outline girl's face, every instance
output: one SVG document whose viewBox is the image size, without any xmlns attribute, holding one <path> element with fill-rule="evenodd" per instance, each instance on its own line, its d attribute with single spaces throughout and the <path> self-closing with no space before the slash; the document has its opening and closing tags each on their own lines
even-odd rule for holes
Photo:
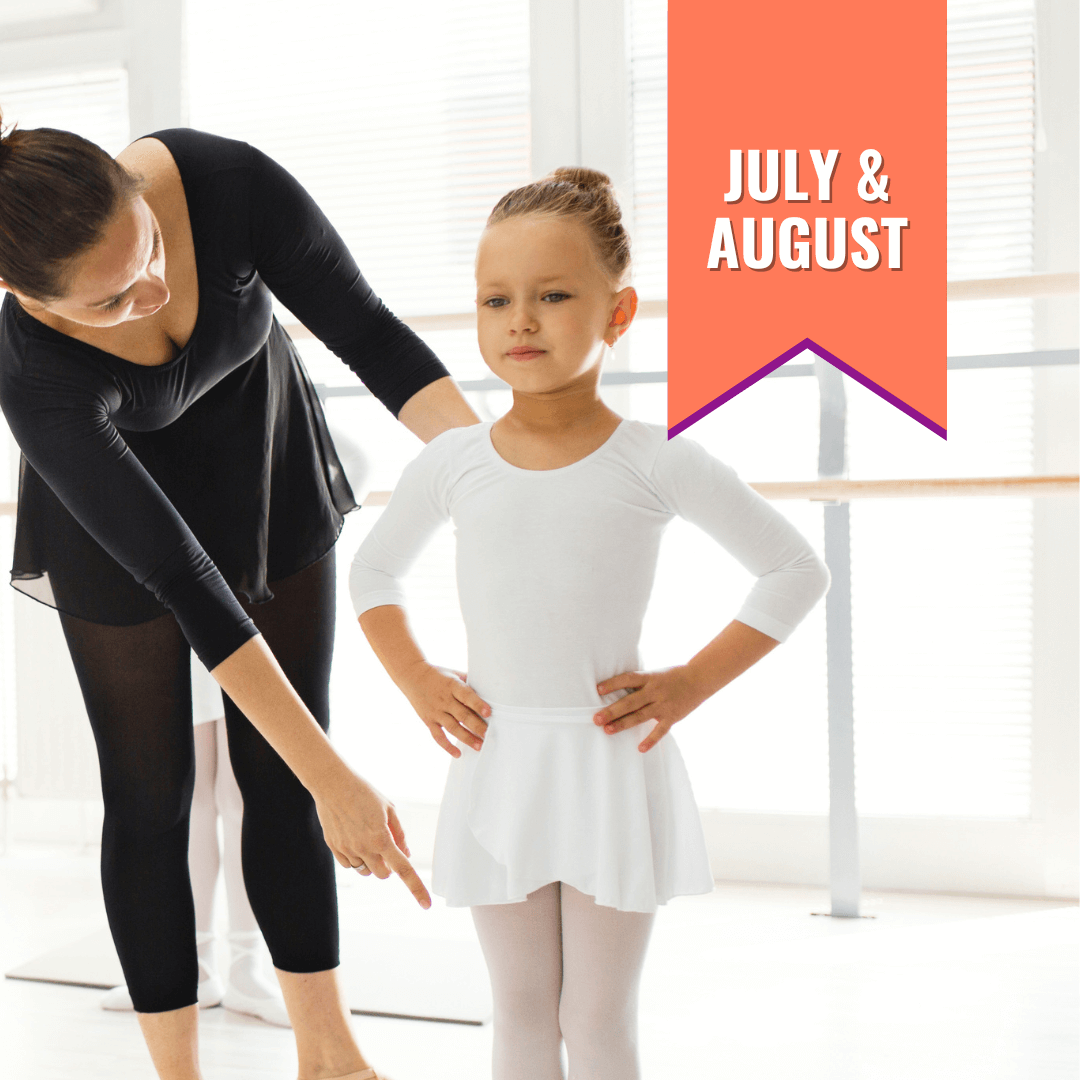
<svg viewBox="0 0 1080 1080">
<path fill-rule="evenodd" d="M 631 287 L 615 290 L 599 264 L 586 226 L 573 219 L 534 215 L 508 218 L 484 230 L 479 244 L 476 265 L 479 348 L 488 367 L 516 391 L 541 394 L 565 389 L 583 382 L 597 383 L 603 352 L 630 326 L 637 295 Z"/>
<path fill-rule="evenodd" d="M 154 314 L 168 301 L 170 293 L 165 283 L 165 256 L 158 222 L 143 197 L 134 197 L 116 214 L 95 246 L 77 258 L 68 276 L 68 292 L 60 299 L 43 304 L 15 295 L 31 314 L 43 310 L 68 321 L 91 327 L 108 327 Z"/>
</svg>

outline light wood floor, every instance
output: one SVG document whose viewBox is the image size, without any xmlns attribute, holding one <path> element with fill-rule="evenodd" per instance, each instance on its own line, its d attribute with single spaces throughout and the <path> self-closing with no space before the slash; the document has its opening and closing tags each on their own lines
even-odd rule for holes
<svg viewBox="0 0 1080 1080">
<path fill-rule="evenodd" d="M 826 905 L 823 892 L 794 888 L 724 885 L 708 897 L 678 899 L 660 912 L 644 982 L 641 1010 L 644 1075 L 648 1080 L 1018 1080 L 1077 1080 L 1078 910 L 1074 905 L 1049 902 L 898 894 L 870 894 L 866 908 L 876 919 L 838 920 L 810 917 Z M 0 1077 L 9 1080 L 151 1080 L 152 1072 L 133 1016 L 100 1011 L 96 991 L 4 980 L 0 985 Z M 0 966 L 6 969 L 104 924 L 94 852 L 80 855 L 27 848 L 0 860 Z M 360 1017 L 355 1026 L 370 1058 L 397 1080 L 485 1080 L 489 1075 L 491 1029 Z M 296 1074 L 290 1034 L 216 1009 L 203 1013 L 202 1044 L 206 1080 L 287 1080 Z M 416 909 L 400 885 L 342 877 L 342 923 L 455 939 L 472 933 L 468 913 L 441 908 L 425 914 Z"/>
</svg>

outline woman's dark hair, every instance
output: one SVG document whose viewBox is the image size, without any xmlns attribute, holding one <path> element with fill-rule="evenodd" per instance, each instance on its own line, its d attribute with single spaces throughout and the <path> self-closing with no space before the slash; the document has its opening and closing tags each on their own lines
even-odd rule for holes
<svg viewBox="0 0 1080 1080">
<path fill-rule="evenodd" d="M 97 145 L 71 132 L 47 128 L 20 130 L 15 126 L 4 136 L 0 117 L 0 279 L 27 297 L 45 303 L 61 298 L 67 290 L 66 275 L 73 259 L 96 245 L 117 211 L 144 188 L 140 178 L 130 173 Z"/>
<path fill-rule="evenodd" d="M 573 217 L 587 227 L 601 265 L 612 282 L 620 286 L 630 270 L 630 239 L 622 223 L 621 212 L 609 177 L 600 171 L 577 167 L 560 167 L 539 180 L 511 191 L 502 197 L 491 212 L 487 222 L 489 226 L 511 217 L 535 214 L 556 217 Z"/>
</svg>

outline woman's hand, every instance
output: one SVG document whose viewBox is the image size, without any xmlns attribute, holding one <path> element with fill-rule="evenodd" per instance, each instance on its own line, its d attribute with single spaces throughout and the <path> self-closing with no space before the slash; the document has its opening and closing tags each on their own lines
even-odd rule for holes
<svg viewBox="0 0 1080 1080">
<path fill-rule="evenodd" d="M 400 678 L 398 684 L 437 743 L 456 759 L 462 752 L 448 740 L 447 732 L 477 751 L 481 748 L 491 709 L 467 684 L 465 674 L 431 665 L 424 660 L 413 665 L 406 676 Z"/>
<path fill-rule="evenodd" d="M 382 880 L 397 872 L 423 909 L 430 908 L 430 895 L 408 859 L 409 851 L 403 830 L 392 803 L 358 775 L 346 768 L 339 772 L 331 783 L 322 785 L 314 800 L 326 843 L 340 865 L 357 869 L 362 875 L 373 874 Z"/>
<path fill-rule="evenodd" d="M 709 696 L 687 664 L 658 672 L 626 672 L 596 685 L 599 694 L 605 695 L 621 689 L 631 689 L 631 693 L 598 711 L 593 721 L 610 735 L 655 719 L 656 725 L 637 748 L 642 752 L 646 752 L 658 743 L 673 725 L 691 712 Z"/>
</svg>

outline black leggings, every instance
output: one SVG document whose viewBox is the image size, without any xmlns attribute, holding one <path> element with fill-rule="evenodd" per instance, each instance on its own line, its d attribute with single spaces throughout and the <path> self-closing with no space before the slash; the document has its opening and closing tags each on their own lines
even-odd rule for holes
<svg viewBox="0 0 1080 1080">
<path fill-rule="evenodd" d="M 60 615 L 97 743 L 105 810 L 102 844 L 102 883 L 110 928 L 136 1011 L 154 1013 L 195 1004 L 198 977 L 194 909 L 188 869 L 188 832 L 194 773 L 189 647 L 172 614 L 132 627 L 107 626 Z M 276 967 L 289 972 L 316 972 L 338 965 L 338 929 L 333 857 L 325 844 L 313 800 L 279 756 L 225 696 L 230 758 L 243 798 L 242 861 L 248 896 Z M 335 618 L 335 564 L 333 551 L 312 566 L 272 585 L 273 601 L 245 606 L 286 675 L 324 730 L 329 724 L 329 683 Z"/>
</svg>

